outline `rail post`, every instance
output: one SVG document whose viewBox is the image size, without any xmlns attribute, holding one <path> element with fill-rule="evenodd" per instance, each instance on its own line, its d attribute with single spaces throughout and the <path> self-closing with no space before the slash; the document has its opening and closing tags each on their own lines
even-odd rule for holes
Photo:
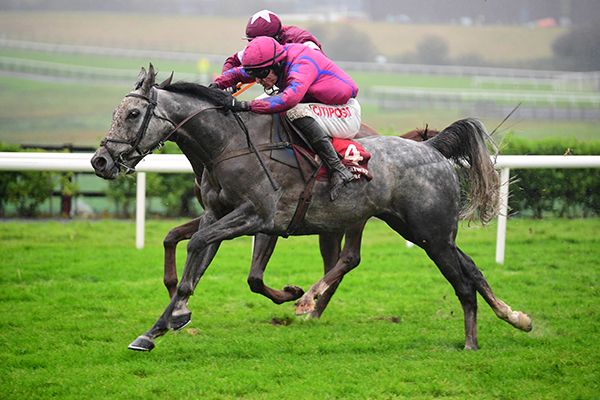
<svg viewBox="0 0 600 400">
<path fill-rule="evenodd" d="M 499 199 L 500 205 L 498 217 L 496 248 L 496 263 L 500 264 L 504 264 L 505 247 L 506 233 L 508 210 L 509 183 L 510 179 L 510 168 L 505 167 L 500 170 L 500 188 Z"/>
<path fill-rule="evenodd" d="M 140 249 L 144 248 L 144 239 L 145 227 L 145 208 L 146 186 L 146 172 L 137 172 L 136 187 L 136 248 Z"/>
</svg>

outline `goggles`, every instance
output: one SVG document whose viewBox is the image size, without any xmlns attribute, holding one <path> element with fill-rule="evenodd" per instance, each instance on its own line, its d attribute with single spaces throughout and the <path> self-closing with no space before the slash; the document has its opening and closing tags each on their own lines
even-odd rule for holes
<svg viewBox="0 0 600 400">
<path fill-rule="evenodd" d="M 269 74 L 271 69 L 272 68 L 268 67 L 266 68 L 246 69 L 245 70 L 246 72 L 251 78 L 256 79 L 265 79 Z"/>
</svg>

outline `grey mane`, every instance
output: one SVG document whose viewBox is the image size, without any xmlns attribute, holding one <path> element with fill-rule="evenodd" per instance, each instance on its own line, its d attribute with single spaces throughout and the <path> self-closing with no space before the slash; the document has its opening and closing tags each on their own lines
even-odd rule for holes
<svg viewBox="0 0 600 400">
<path fill-rule="evenodd" d="M 179 81 L 163 87 L 164 90 L 175 93 L 184 94 L 204 99 L 216 105 L 222 105 L 224 101 L 228 99 L 230 95 L 219 89 L 206 87 L 206 86 L 196 83 Z"/>
</svg>

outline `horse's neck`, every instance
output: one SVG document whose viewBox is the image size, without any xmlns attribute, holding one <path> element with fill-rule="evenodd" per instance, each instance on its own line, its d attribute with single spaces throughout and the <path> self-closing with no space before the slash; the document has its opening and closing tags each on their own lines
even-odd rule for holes
<svg viewBox="0 0 600 400">
<path fill-rule="evenodd" d="M 214 105 L 203 100 L 187 95 L 168 92 L 161 92 L 160 104 L 165 104 L 164 110 L 174 123 L 178 123 L 202 109 L 203 110 L 187 122 L 177 132 L 173 139 L 193 165 L 201 163 L 206 167 L 210 167 L 213 161 L 225 152 L 249 147 L 248 139 L 256 145 L 270 141 L 270 131 L 273 119 L 269 116 L 246 113 L 239 114 L 238 120 L 229 112 L 225 113 L 220 109 L 215 109 Z"/>
<path fill-rule="evenodd" d="M 177 144 L 192 164 L 199 162 L 207 165 L 227 147 L 229 142 L 230 130 L 224 128 L 224 114 L 213 105 L 200 99 L 185 95 L 163 91 L 165 100 L 160 102 L 165 104 L 164 111 L 175 124 L 180 123 L 192 115 L 197 114 L 179 128 L 172 138 Z"/>
</svg>

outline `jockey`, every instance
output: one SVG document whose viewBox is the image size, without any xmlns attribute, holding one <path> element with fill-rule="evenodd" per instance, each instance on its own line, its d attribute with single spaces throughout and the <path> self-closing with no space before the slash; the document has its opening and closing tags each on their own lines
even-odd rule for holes
<svg viewBox="0 0 600 400">
<path fill-rule="evenodd" d="M 296 26 L 283 26 L 280 19 L 274 12 L 267 10 L 263 10 L 252 15 L 248 21 L 246 28 L 246 38 L 249 42 L 256 37 L 261 36 L 267 36 L 272 37 L 281 44 L 296 43 L 300 43 L 317 50 L 321 50 L 321 44 L 311 33 Z M 222 69 L 222 73 L 232 68 L 241 66 L 245 49 L 244 49 L 227 58 Z"/>
<path fill-rule="evenodd" d="M 261 84 L 267 91 L 277 85 L 279 92 L 269 97 L 256 99 L 250 102 L 240 101 L 230 96 L 224 106 L 234 111 L 251 111 L 264 114 L 285 112 L 294 125 L 301 130 L 330 172 L 331 200 L 337 198 L 340 190 L 345 184 L 353 179 L 353 175 L 341 162 L 330 141 L 330 137 L 352 138 L 359 132 L 361 121 L 361 109 L 356 97 L 358 89 L 355 83 L 348 75 L 321 52 L 300 44 L 280 45 L 273 37 L 257 37 L 247 46 L 243 60 L 243 67 L 238 67 L 228 70 L 215 80 L 214 85 L 220 88 L 230 87 L 238 82 L 247 83 L 255 81 Z"/>
</svg>

